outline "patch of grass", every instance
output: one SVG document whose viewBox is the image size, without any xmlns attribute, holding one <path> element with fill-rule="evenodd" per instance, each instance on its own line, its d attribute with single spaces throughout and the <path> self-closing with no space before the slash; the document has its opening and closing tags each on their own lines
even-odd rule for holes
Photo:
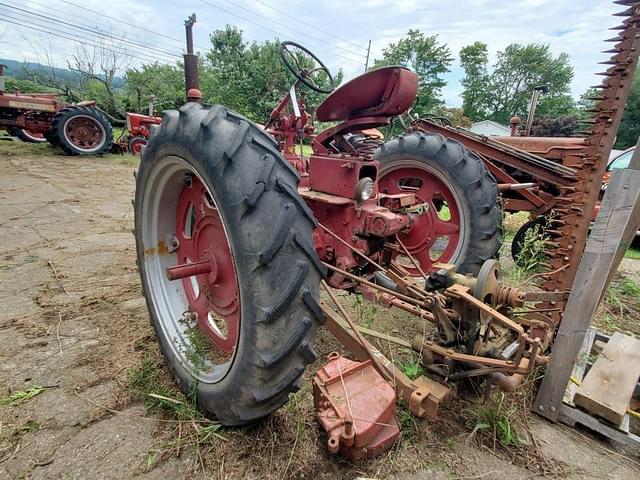
<svg viewBox="0 0 640 480">
<path fill-rule="evenodd" d="M 607 333 L 620 332 L 640 336 L 640 326 L 638 326 L 637 320 L 640 316 L 640 286 L 632 278 L 628 277 L 619 271 L 614 277 L 605 294 L 604 299 L 597 312 L 595 319 L 596 325 Z"/>
<path fill-rule="evenodd" d="M 625 258 L 635 260 L 640 260 L 640 250 L 632 248 L 629 248 L 625 254 Z"/>
<path fill-rule="evenodd" d="M 196 382 L 194 380 L 192 390 L 186 396 L 174 388 L 166 385 L 162 380 L 163 373 L 157 360 L 147 353 L 137 368 L 129 370 L 128 374 L 129 384 L 129 390 L 132 396 L 143 401 L 147 412 L 160 413 L 168 416 L 172 423 L 167 424 L 169 429 L 166 433 L 165 440 L 158 448 L 150 451 L 146 459 L 146 469 L 151 470 L 162 460 L 172 455 L 178 455 L 186 448 L 195 448 L 200 456 L 200 447 L 212 441 L 227 440 L 220 432 L 222 426 L 216 422 L 206 419 L 197 406 Z"/>
<path fill-rule="evenodd" d="M 356 312 L 357 320 L 360 325 L 367 328 L 371 328 L 374 320 L 378 313 L 378 309 L 376 305 L 372 302 L 367 301 L 362 294 L 356 293 L 354 296 L 354 308 Z"/>
<path fill-rule="evenodd" d="M 62 154 L 62 151 L 46 142 L 44 143 L 31 143 L 19 141 L 2 141 L 0 144 L 0 154 L 7 157 L 20 156 L 32 156 L 53 155 Z"/>
<path fill-rule="evenodd" d="M 471 437 L 480 432 L 484 432 L 490 435 L 504 447 L 519 446 L 527 444 L 526 440 L 520 437 L 514 428 L 512 418 L 516 412 L 516 408 L 513 406 L 506 407 L 504 403 L 505 394 L 500 392 L 498 401 L 490 401 L 481 405 L 477 405 L 470 409 L 471 414 L 475 420 L 475 424 L 470 436 Z"/>
<path fill-rule="evenodd" d="M 397 412 L 397 417 L 403 441 L 409 444 L 413 444 L 417 438 L 419 433 L 419 426 L 417 418 L 409 410 L 405 402 L 401 399 L 398 403 Z"/>
<path fill-rule="evenodd" d="M 512 239 L 514 234 L 530 219 L 530 214 L 527 212 L 516 212 L 518 213 L 506 214 L 503 220 L 503 224 L 504 234 L 506 236 L 510 235 Z"/>
<path fill-rule="evenodd" d="M 21 391 L 17 391 L 6 397 L 0 398 L 0 406 L 5 406 L 19 404 L 32 398 L 41 393 L 45 390 L 45 387 L 36 386 L 27 390 Z"/>
</svg>

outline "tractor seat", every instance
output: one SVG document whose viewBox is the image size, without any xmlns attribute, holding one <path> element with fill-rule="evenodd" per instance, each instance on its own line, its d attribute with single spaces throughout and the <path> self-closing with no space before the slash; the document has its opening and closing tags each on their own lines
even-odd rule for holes
<svg viewBox="0 0 640 480">
<path fill-rule="evenodd" d="M 399 66 L 388 66 L 369 71 L 351 80 L 334 91 L 322 102 L 316 113 L 316 118 L 321 122 L 336 121 L 347 121 L 355 118 L 370 117 L 390 117 L 404 113 L 411 105 L 416 97 L 418 86 L 418 78 L 416 74 L 407 68 Z"/>
</svg>

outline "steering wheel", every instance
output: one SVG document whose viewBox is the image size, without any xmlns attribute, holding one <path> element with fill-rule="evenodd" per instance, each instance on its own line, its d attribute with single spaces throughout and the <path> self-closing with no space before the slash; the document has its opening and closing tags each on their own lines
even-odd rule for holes
<svg viewBox="0 0 640 480">
<path fill-rule="evenodd" d="M 296 78 L 310 89 L 319 93 L 330 94 L 335 88 L 334 80 L 328 68 L 321 62 L 317 56 L 304 47 L 294 42 L 286 41 L 280 44 L 279 52 L 282 60 L 285 65 Z M 324 72 L 329 82 L 329 89 L 318 85 L 315 74 Z M 309 69 L 300 65 L 300 53 L 307 56 L 311 59 L 314 68 Z M 315 67 L 316 63 L 320 67 Z"/>
</svg>

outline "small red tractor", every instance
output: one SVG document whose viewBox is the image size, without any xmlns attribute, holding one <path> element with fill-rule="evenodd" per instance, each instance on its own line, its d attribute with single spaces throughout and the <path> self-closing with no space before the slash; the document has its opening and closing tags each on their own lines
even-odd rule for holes
<svg viewBox="0 0 640 480">
<path fill-rule="evenodd" d="M 148 142 L 152 125 L 160 125 L 162 120 L 160 117 L 135 113 L 126 113 L 126 128 L 114 144 L 118 146 L 118 150 L 122 152 L 127 151 L 134 155 L 139 156 Z"/>
<path fill-rule="evenodd" d="M 59 147 L 69 155 L 101 154 L 109 151 L 112 143 L 112 127 L 106 116 L 95 107 L 95 102 L 83 102 L 73 105 L 67 104 L 54 95 L 36 94 L 6 93 L 4 87 L 4 65 L 0 65 L 0 126 L 23 140 L 31 142 L 44 140 Z"/>
<path fill-rule="evenodd" d="M 549 361 L 545 354 L 558 326 L 577 268 L 608 157 L 621 117 L 640 50 L 640 1 L 624 0 L 629 7 L 602 90 L 590 135 L 567 161 L 573 169 L 517 153 L 518 165 L 552 180 L 549 169 L 559 176 L 549 239 L 549 271 L 544 273 L 543 291 L 528 291 L 500 282 L 500 265 L 492 258 L 500 247 L 501 217 L 497 179 L 489 172 L 485 156 L 467 149 L 450 131 L 432 132 L 415 122 L 409 131 L 378 146 L 365 132 L 387 124 L 410 107 L 417 93 L 417 75 L 405 68 L 394 66 L 371 70 L 334 90 L 330 72 L 311 52 L 292 42 L 281 43 L 281 59 L 296 79 L 263 127 L 220 105 L 204 106 L 192 100 L 176 111 L 164 111 L 161 125 L 154 128 L 137 172 L 134 205 L 137 261 L 150 317 L 162 351 L 182 390 L 196 397 L 199 407 L 225 425 L 248 424 L 266 417 L 287 402 L 290 393 L 300 388 L 306 366 L 317 359 L 313 337 L 321 324 L 351 351 L 357 363 L 334 355 L 313 379 L 314 397 L 321 424 L 328 432 L 328 450 L 356 458 L 383 450 L 398 436 L 393 410 L 396 395 L 415 415 L 436 417 L 439 405 L 453 388 L 466 397 L 482 396 L 493 384 L 511 393 L 536 366 Z M 356 326 L 330 287 L 354 293 L 413 314 L 398 327 L 404 339 Z M 419 351 L 427 375 L 410 380 L 362 334 Z M 316 134 L 305 105 L 303 86 L 328 95 L 316 111 L 316 119 L 334 125 Z M 518 190 L 517 172 L 497 178 Z M 198 87 L 185 61 L 188 90 Z M 311 143 L 312 155 L 304 155 L 303 143 Z M 544 200 L 526 196 L 532 206 Z"/>
</svg>

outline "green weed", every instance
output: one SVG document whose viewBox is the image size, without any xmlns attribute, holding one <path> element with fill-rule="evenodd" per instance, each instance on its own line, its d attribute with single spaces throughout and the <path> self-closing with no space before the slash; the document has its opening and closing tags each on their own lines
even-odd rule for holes
<svg viewBox="0 0 640 480">
<path fill-rule="evenodd" d="M 10 405 L 19 404 L 32 398 L 41 393 L 45 390 L 45 387 L 36 386 L 24 391 L 17 391 L 6 397 L 0 399 L 0 406 L 6 406 Z"/>
<path fill-rule="evenodd" d="M 403 373 L 412 380 L 417 378 L 422 375 L 423 371 L 419 361 L 417 360 L 412 360 L 407 362 L 401 363 L 400 367 Z"/>
<path fill-rule="evenodd" d="M 515 407 L 504 407 L 504 393 L 499 393 L 499 401 L 490 401 L 485 404 L 475 406 L 470 410 L 475 422 L 473 429 L 470 435 L 470 438 L 479 432 L 485 432 L 494 437 L 503 447 L 518 446 L 524 445 L 527 443 L 525 439 L 521 438 L 513 428 L 512 419 L 516 411 Z"/>
<path fill-rule="evenodd" d="M 402 435 L 402 439 L 408 443 L 411 444 L 417 439 L 419 428 L 416 418 L 409 410 L 404 400 L 399 400 L 398 405 L 398 413 L 397 415 L 398 421 Z"/>
<path fill-rule="evenodd" d="M 371 328 L 373 324 L 374 319 L 378 313 L 377 306 L 372 302 L 367 301 L 361 293 L 355 293 L 354 306 L 359 324 L 367 328 Z"/>
<path fill-rule="evenodd" d="M 517 263 L 519 268 L 525 273 L 532 273 L 539 270 L 540 266 L 546 259 L 545 252 L 545 243 L 548 239 L 543 227 L 540 225 L 535 225 L 527 231 L 524 237 L 522 246 Z"/>
</svg>

